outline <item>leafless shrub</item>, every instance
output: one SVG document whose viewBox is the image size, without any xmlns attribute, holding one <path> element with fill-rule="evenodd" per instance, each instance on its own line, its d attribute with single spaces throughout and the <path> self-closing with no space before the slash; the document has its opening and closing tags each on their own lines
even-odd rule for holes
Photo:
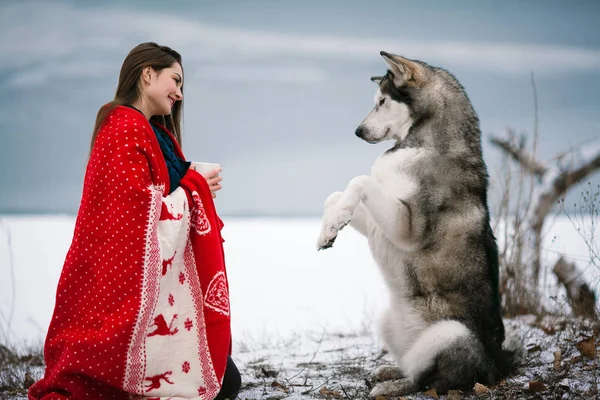
<svg viewBox="0 0 600 400">
<path fill-rule="evenodd" d="M 505 313 L 512 316 L 525 313 L 542 314 L 551 311 L 540 302 L 541 296 L 540 288 L 545 286 L 547 268 L 542 268 L 542 257 L 543 229 L 548 216 L 556 210 L 556 205 L 563 201 L 567 193 L 577 187 L 580 183 L 600 169 L 600 141 L 591 142 L 558 154 L 545 163 L 537 158 L 536 151 L 539 135 L 538 126 L 537 93 L 532 74 L 532 83 L 534 98 L 535 119 L 532 149 L 527 148 L 525 135 L 517 136 L 513 130 L 509 130 L 505 138 L 492 135 L 490 142 L 503 152 L 504 157 L 498 186 L 501 190 L 501 198 L 494 213 L 494 230 L 499 240 L 499 255 L 501 271 L 500 290 L 503 296 L 503 305 Z M 599 190 L 593 191 L 591 186 L 583 192 L 587 209 L 575 210 L 572 221 L 582 223 L 581 215 L 595 215 L 592 221 L 597 224 Z M 584 234 L 592 262 L 598 263 L 599 246 L 595 237 L 596 226 L 592 225 Z"/>
</svg>

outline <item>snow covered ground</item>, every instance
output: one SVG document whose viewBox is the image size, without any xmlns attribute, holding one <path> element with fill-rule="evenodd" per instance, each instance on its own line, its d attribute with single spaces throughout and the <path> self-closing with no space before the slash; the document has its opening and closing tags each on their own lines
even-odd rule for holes
<svg viewBox="0 0 600 400">
<path fill-rule="evenodd" d="M 333 399 L 362 399 L 367 397 L 370 386 L 376 384 L 371 377 L 372 371 L 379 366 L 393 363 L 387 354 L 382 353 L 380 345 L 371 332 L 364 331 L 355 333 L 321 335 L 317 333 L 301 337 L 292 337 L 280 347 L 268 347 L 252 350 L 241 349 L 237 356 L 243 372 L 244 387 L 239 398 L 246 400 L 273 399 L 305 400 L 318 398 Z M 478 386 L 473 394 L 454 391 L 438 398 L 443 400 L 516 399 L 596 399 L 600 394 L 600 373 L 597 354 L 599 324 L 588 320 L 557 318 L 546 318 L 538 321 L 535 316 L 528 315 L 505 321 L 507 331 L 515 333 L 523 340 L 524 346 L 520 370 L 493 388 Z M 408 395 L 400 399 L 422 400 L 436 398 L 435 391 Z"/>
</svg>

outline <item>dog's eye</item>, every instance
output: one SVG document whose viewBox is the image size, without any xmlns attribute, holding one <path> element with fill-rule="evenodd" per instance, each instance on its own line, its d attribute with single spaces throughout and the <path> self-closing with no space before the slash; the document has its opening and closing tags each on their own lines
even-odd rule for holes
<svg viewBox="0 0 600 400">
<path fill-rule="evenodd" d="M 378 105 L 380 106 L 384 104 L 385 100 L 384 96 L 383 98 L 382 96 L 379 100 L 379 101 Z"/>
</svg>

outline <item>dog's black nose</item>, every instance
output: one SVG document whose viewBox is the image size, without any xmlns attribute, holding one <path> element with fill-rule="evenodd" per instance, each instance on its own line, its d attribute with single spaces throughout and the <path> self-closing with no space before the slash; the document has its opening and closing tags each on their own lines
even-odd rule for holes
<svg viewBox="0 0 600 400">
<path fill-rule="evenodd" d="M 355 135 L 360 138 L 363 139 L 364 139 L 365 130 L 361 124 L 355 131 Z"/>
</svg>

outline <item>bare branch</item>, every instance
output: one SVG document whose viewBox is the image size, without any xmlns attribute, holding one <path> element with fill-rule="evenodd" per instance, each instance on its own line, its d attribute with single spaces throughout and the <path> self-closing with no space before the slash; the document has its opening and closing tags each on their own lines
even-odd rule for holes
<svg viewBox="0 0 600 400">
<path fill-rule="evenodd" d="M 539 161 L 531 154 L 525 150 L 524 146 L 520 145 L 520 146 L 515 145 L 512 139 L 515 135 L 511 135 L 511 139 L 502 139 L 493 135 L 490 138 L 491 143 L 503 150 L 522 166 L 525 170 L 534 175 L 540 180 L 547 171 L 547 167 L 543 163 Z"/>
<path fill-rule="evenodd" d="M 588 176 L 592 174 L 597 170 L 600 170 L 600 146 L 595 155 L 590 157 L 577 168 L 573 170 L 560 173 L 555 175 L 550 183 L 541 194 L 537 203 L 532 226 L 535 230 L 540 230 L 544 219 L 551 210 L 553 205 L 556 204 L 560 197 L 567 192 L 572 185 L 575 185 Z"/>
<path fill-rule="evenodd" d="M 533 268 L 533 274 L 535 282 L 539 282 L 539 273 L 541 266 L 540 254 L 542 238 L 542 229 L 546 216 L 551 212 L 552 208 L 569 189 L 591 174 L 600 169 L 600 143 L 596 146 L 591 146 L 587 148 L 580 155 L 581 159 L 577 160 L 577 164 L 573 163 L 571 165 L 561 168 L 561 172 L 555 173 L 551 172 L 547 172 L 544 177 L 544 181 L 540 190 L 540 194 L 537 199 L 531 223 L 531 228 L 535 237 L 535 256 Z"/>
</svg>

